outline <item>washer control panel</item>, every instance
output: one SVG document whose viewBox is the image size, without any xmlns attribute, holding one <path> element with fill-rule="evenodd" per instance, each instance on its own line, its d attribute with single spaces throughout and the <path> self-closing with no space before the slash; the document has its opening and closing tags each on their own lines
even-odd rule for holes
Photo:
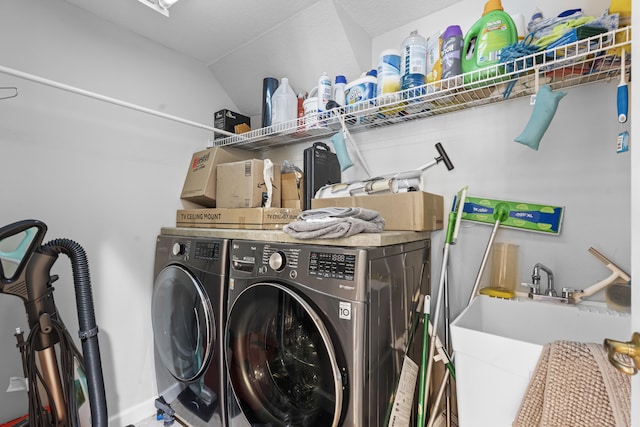
<svg viewBox="0 0 640 427">
<path fill-rule="evenodd" d="M 354 254 L 336 253 L 329 253 L 312 251 L 309 255 L 309 269 L 308 274 L 311 276 L 317 276 L 327 278 L 332 278 L 353 281 L 354 279 L 356 264 L 356 257 Z"/>
<path fill-rule="evenodd" d="M 285 267 L 291 269 L 295 270 L 299 267 L 300 249 L 295 247 L 275 247 L 270 245 L 266 245 L 263 247 L 262 260 L 262 264 L 267 265 L 273 270 L 277 272 L 283 271 Z"/>
<path fill-rule="evenodd" d="M 366 278 L 368 261 L 366 250 L 359 248 L 334 247 L 317 245 L 290 244 L 241 240 L 236 240 L 231 243 L 230 261 L 231 265 L 229 275 L 236 285 L 247 280 L 286 281 L 290 284 L 307 287 L 311 290 L 353 301 L 362 301 L 366 299 L 367 282 Z"/>
</svg>

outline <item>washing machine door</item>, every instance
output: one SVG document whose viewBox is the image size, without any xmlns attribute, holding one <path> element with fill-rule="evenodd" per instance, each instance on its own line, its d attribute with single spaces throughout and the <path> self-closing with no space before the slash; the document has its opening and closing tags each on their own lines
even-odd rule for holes
<svg viewBox="0 0 640 427">
<path fill-rule="evenodd" d="M 329 332 L 313 307 L 297 294 L 284 286 L 276 283 L 256 283 L 244 290 L 237 298 L 230 309 L 226 330 L 227 352 L 227 364 L 230 381 L 240 409 L 251 425 L 288 426 L 338 426 L 343 404 L 343 384 L 341 372 Z"/>
<path fill-rule="evenodd" d="M 160 272 L 155 281 L 152 302 L 152 317 L 154 340 L 159 355 L 164 365 L 171 375 L 181 382 L 191 382 L 197 380 L 206 370 L 210 362 L 215 343 L 215 323 L 211 303 L 198 279 L 186 269 L 178 265 L 169 265 Z"/>
</svg>

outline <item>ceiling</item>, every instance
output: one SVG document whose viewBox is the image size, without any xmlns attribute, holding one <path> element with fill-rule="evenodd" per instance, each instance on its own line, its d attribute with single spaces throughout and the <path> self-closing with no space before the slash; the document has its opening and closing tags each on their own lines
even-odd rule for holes
<svg viewBox="0 0 640 427">
<path fill-rule="evenodd" d="M 331 71 L 331 65 L 315 65 L 305 72 L 314 77 L 310 80 L 300 68 L 300 63 L 282 63 L 280 67 L 268 64 L 252 64 L 253 74 L 246 71 L 244 77 L 252 82 L 247 89 L 241 89 L 236 69 L 248 67 L 240 58 L 253 57 L 267 49 L 265 40 L 270 40 L 269 50 L 287 49 L 287 57 L 303 58 L 308 55 L 309 43 L 314 43 L 305 32 L 313 32 L 318 37 L 325 37 L 328 44 L 341 47 L 336 56 L 342 60 L 347 70 L 341 69 L 334 74 L 360 73 L 371 65 L 370 40 L 381 34 L 456 3 L 462 0 L 208 0 L 180 0 L 170 8 L 168 18 L 136 0 L 111 0 L 105 1 L 65 0 L 119 26 L 203 62 L 226 89 L 234 102 L 243 113 L 250 115 L 256 114 L 256 102 L 260 97 L 262 78 L 268 76 L 283 77 L 295 69 L 299 86 L 306 86 L 324 71 Z M 294 29 L 305 43 L 298 43 L 291 38 Z M 362 55 L 360 51 L 366 51 L 365 44 L 368 38 L 369 51 Z M 258 91 L 258 97 L 250 95 L 249 91 Z M 344 61 L 348 56 L 355 57 L 353 61 Z M 296 78 L 289 77 L 295 88 Z"/>
</svg>

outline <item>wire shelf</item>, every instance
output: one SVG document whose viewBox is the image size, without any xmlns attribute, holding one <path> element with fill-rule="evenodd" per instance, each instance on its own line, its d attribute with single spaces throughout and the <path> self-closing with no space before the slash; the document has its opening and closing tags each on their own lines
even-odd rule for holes
<svg viewBox="0 0 640 427">
<path fill-rule="evenodd" d="M 568 88 L 603 81 L 620 80 L 622 64 L 621 53 L 624 49 L 626 59 L 624 71 L 629 82 L 631 67 L 631 27 L 625 27 L 554 48 L 521 57 L 511 62 L 488 67 L 422 86 L 390 94 L 384 94 L 375 99 L 364 101 L 357 104 L 333 109 L 323 115 L 313 115 L 241 134 L 214 140 L 214 146 L 231 146 L 256 151 L 333 135 L 345 125 L 353 133 L 423 118 L 534 95 L 540 86 L 547 84 L 554 90 Z"/>
</svg>

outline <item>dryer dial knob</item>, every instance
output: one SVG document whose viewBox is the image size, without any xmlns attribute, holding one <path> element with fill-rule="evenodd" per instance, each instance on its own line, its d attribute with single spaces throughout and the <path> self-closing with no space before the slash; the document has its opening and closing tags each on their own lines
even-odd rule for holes
<svg viewBox="0 0 640 427">
<path fill-rule="evenodd" d="M 269 259 L 269 265 L 273 270 L 278 271 L 282 271 L 284 268 L 286 264 L 286 258 L 284 253 L 280 251 L 279 251 L 272 253 Z"/>
<path fill-rule="evenodd" d="M 181 243 L 179 243 L 175 242 L 172 248 L 172 254 L 175 256 L 182 255 L 185 253 L 186 249 L 185 245 Z"/>
</svg>

